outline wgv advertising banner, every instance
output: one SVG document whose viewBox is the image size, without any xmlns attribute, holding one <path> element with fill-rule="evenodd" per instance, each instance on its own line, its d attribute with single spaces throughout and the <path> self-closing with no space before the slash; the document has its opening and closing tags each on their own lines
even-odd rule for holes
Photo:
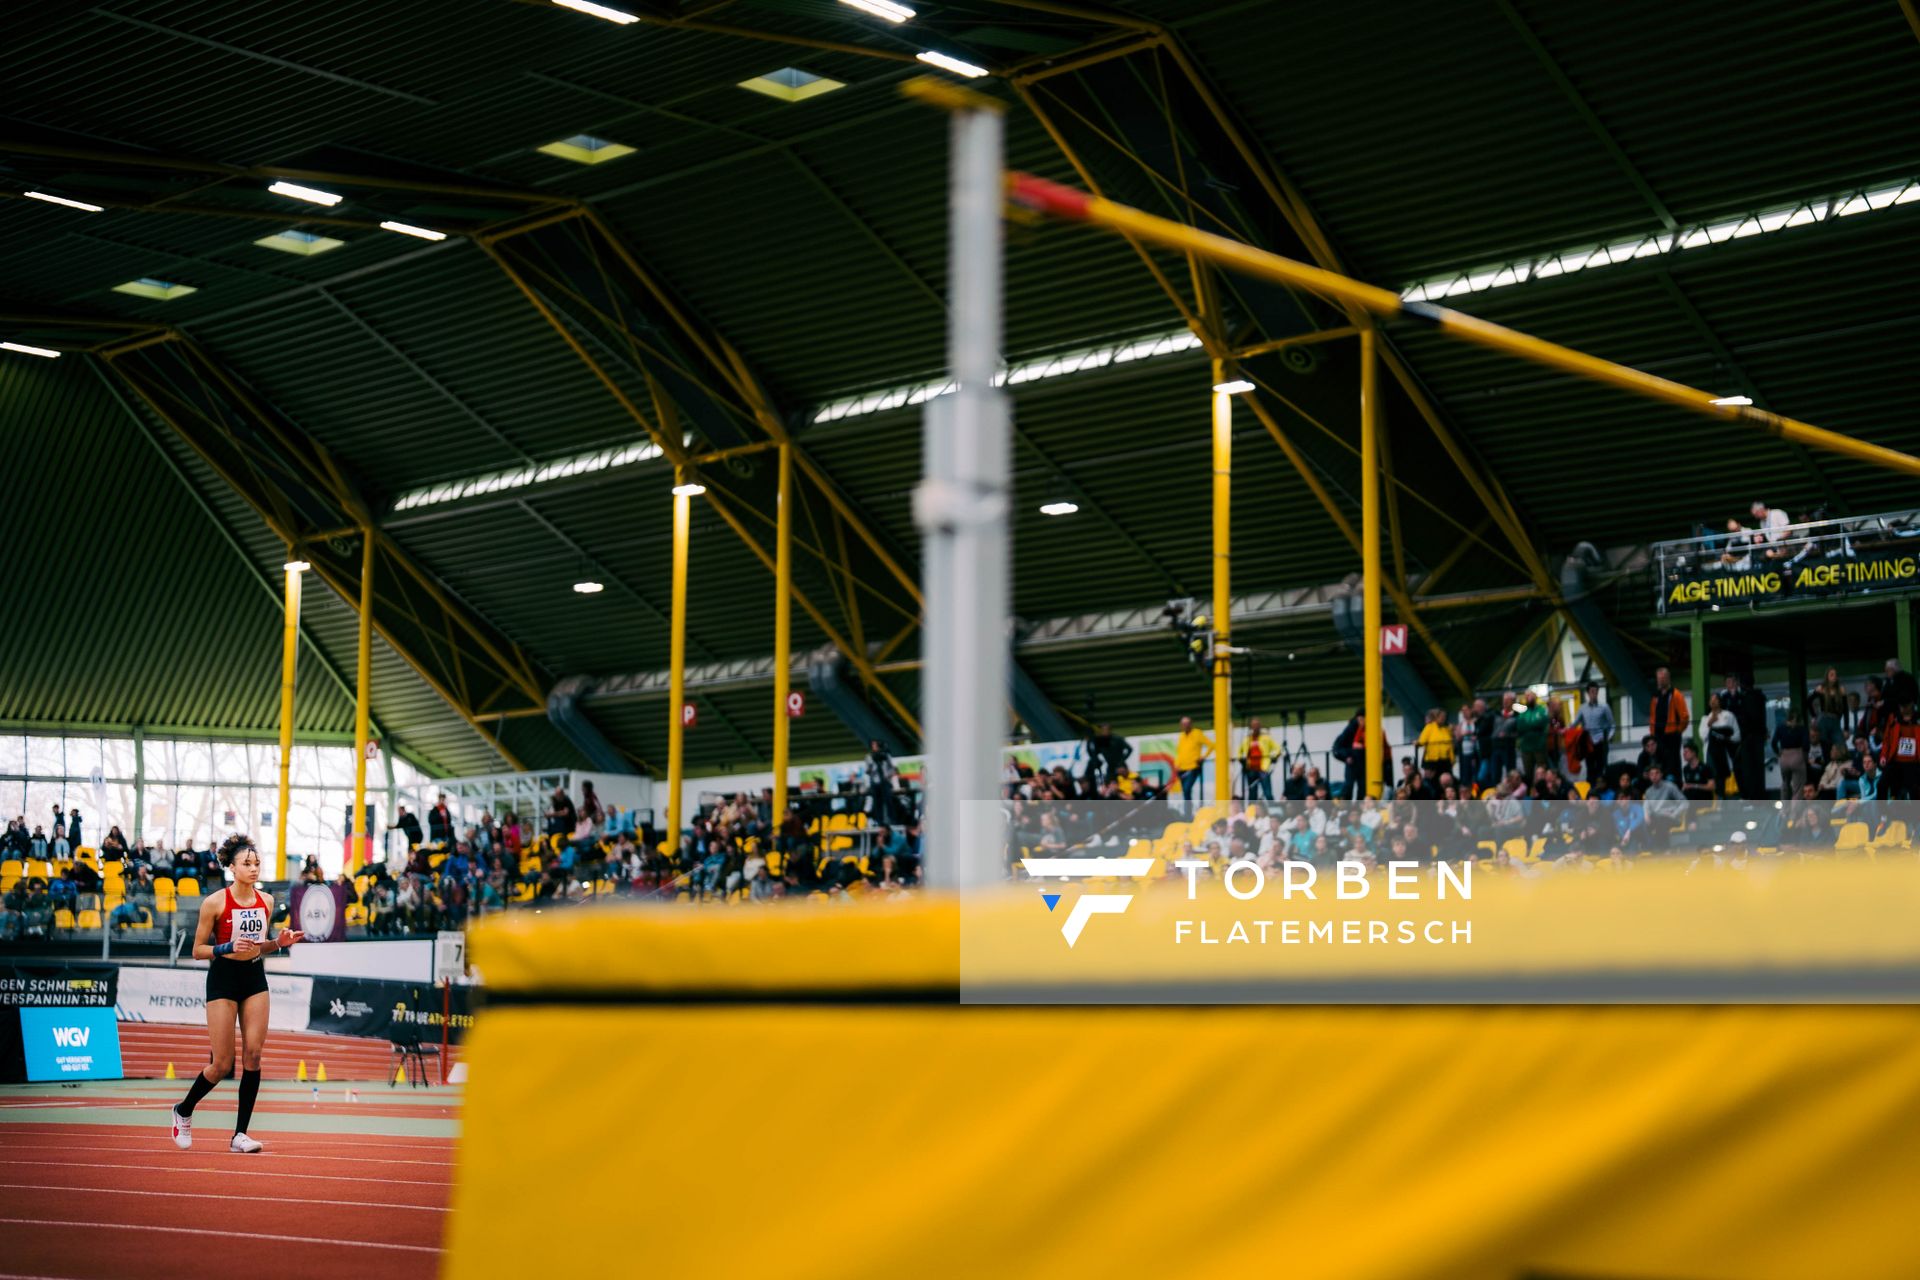
<svg viewBox="0 0 1920 1280">
<path fill-rule="evenodd" d="M 112 1008 L 94 1007 L 29 1007 L 18 1010 L 28 1080 L 33 1082 L 124 1078 L 117 1022 Z"/>
</svg>

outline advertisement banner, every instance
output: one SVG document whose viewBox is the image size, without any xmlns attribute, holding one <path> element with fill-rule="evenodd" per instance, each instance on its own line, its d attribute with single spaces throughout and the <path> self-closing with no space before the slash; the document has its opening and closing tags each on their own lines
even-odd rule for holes
<svg viewBox="0 0 1920 1280">
<path fill-rule="evenodd" d="M 1692 572 L 1661 575 L 1659 607 L 1661 613 L 1715 608 L 1724 605 L 1758 604 L 1920 588 L 1920 553 L 1910 547 L 1859 548 L 1845 557 L 1814 556 L 1798 562 L 1759 562 L 1746 569 L 1703 564 Z"/>
<path fill-rule="evenodd" d="M 456 984 L 449 995 L 433 985 L 319 977 L 312 979 L 312 999 L 307 1029 L 332 1034 L 359 1036 L 404 1044 L 441 1041 L 443 1024 L 450 1042 L 458 1043 L 472 1024 L 468 988 Z"/>
<path fill-rule="evenodd" d="M 303 932 L 307 943 L 342 942 L 346 940 L 347 887 L 336 884 L 299 884 L 290 887 L 290 914 L 294 928 Z"/>
<path fill-rule="evenodd" d="M 0 1008 L 38 1007 L 111 1007 L 115 1002 L 115 966 L 48 966 L 0 965 Z"/>
<path fill-rule="evenodd" d="M 118 1025 L 111 1007 L 90 1006 L 53 1008 L 27 1007 L 18 1010 L 28 1080 L 32 1082 L 123 1078 Z"/>
<path fill-rule="evenodd" d="M 121 1021 L 201 1026 L 205 1024 L 206 968 L 180 968 L 128 965 L 120 970 L 115 1011 Z M 268 972 L 268 985 L 271 998 L 269 1026 L 273 1031 L 307 1031 L 313 980 L 307 976 Z"/>
</svg>

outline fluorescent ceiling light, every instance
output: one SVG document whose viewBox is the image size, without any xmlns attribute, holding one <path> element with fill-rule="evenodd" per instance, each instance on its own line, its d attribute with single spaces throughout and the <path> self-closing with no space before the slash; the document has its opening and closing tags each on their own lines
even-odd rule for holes
<svg viewBox="0 0 1920 1280">
<path fill-rule="evenodd" d="M 313 256 L 340 247 L 344 244 L 342 240 L 292 229 L 253 241 L 256 246 L 303 256 Z"/>
<path fill-rule="evenodd" d="M 336 205 L 343 199 L 342 195 L 285 181 L 276 181 L 269 186 L 268 190 L 275 194 L 329 207 Z"/>
<path fill-rule="evenodd" d="M 91 204 L 37 191 L 29 191 L 22 193 L 28 198 L 89 212 L 100 212 L 104 210 L 102 206 Z"/>
<path fill-rule="evenodd" d="M 675 485 L 671 491 L 675 496 L 688 497 L 706 493 L 706 486 L 699 483 L 690 482 Z"/>
<path fill-rule="evenodd" d="M 627 25 L 638 21 L 637 15 L 586 0 L 552 0 L 556 6 L 565 8 L 593 16 L 622 25 Z"/>
<path fill-rule="evenodd" d="M 379 223 L 381 229 L 430 241 L 440 241 L 447 238 L 446 233 L 391 220 Z"/>
<path fill-rule="evenodd" d="M 1749 397 L 1742 395 L 1736 395 L 1714 399 L 1709 402 L 1717 406 L 1750 406 L 1755 402 Z"/>
<path fill-rule="evenodd" d="M 572 590 L 580 594 L 596 594 L 604 591 L 604 585 L 600 582 L 592 580 L 583 580 L 573 584 Z"/>
<path fill-rule="evenodd" d="M 1012 364 L 994 378 L 995 386 L 1016 386 L 1110 366 L 1199 349 L 1202 344 L 1189 328 L 1183 328 L 1114 344 L 1083 348 Z M 887 388 L 829 402 L 814 411 L 811 422 L 822 423 L 914 406 L 953 392 L 954 384 L 945 378 Z"/>
<path fill-rule="evenodd" d="M 1920 180 L 1896 182 L 1872 189 L 1857 188 L 1721 219 L 1684 226 L 1675 231 L 1655 230 L 1628 240 L 1596 246 L 1591 243 L 1497 266 L 1458 271 L 1414 284 L 1399 291 L 1405 301 L 1433 301 L 1622 263 L 1631 260 L 1695 249 L 1920 201 Z"/>
<path fill-rule="evenodd" d="M 60 351 L 0 340 L 0 348 L 8 351 L 47 358 L 57 358 L 62 354 Z"/>
<path fill-rule="evenodd" d="M 945 54 L 934 51 L 922 51 L 917 56 L 918 60 L 968 78 L 976 78 L 985 76 L 990 73 L 985 69 Z"/>
<path fill-rule="evenodd" d="M 1048 516 L 1063 516 L 1075 513 L 1079 510 L 1077 503 L 1069 500 L 1057 500 L 1044 503 L 1038 508 L 1041 513 Z"/>
<path fill-rule="evenodd" d="M 587 165 L 604 163 L 633 153 L 634 147 L 584 134 L 579 134 L 536 148 L 541 153 Z"/>
<path fill-rule="evenodd" d="M 188 295 L 197 291 L 195 286 L 165 281 L 154 278 L 141 278 L 112 287 L 113 291 L 158 300 L 170 300 Z"/>
<path fill-rule="evenodd" d="M 285 563 L 283 567 L 286 571 L 293 573 L 305 572 L 311 568 L 310 563 L 303 560 L 294 559 Z"/>
<path fill-rule="evenodd" d="M 917 14 L 915 10 L 905 5 L 896 3 L 891 0 L 839 0 L 844 4 L 896 24 L 912 19 Z"/>
<path fill-rule="evenodd" d="M 1215 384 L 1213 388 L 1214 392 L 1231 395 L 1255 391 L 1255 387 L 1253 383 L 1243 380 L 1232 380 Z"/>
<path fill-rule="evenodd" d="M 532 464 L 488 472 L 411 491 L 398 497 L 391 506 L 395 512 L 532 486 L 577 475 L 591 473 L 659 458 L 661 454 L 659 447 L 649 442 L 631 444 L 563 457 L 546 463 Z"/>
<path fill-rule="evenodd" d="M 844 87 L 844 83 L 798 69 L 789 67 L 781 69 L 741 82 L 739 87 L 787 102 L 798 102 Z"/>
</svg>

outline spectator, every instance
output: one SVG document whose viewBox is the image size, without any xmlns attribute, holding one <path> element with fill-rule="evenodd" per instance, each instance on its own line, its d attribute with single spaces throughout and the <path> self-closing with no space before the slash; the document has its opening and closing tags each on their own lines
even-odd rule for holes
<svg viewBox="0 0 1920 1280">
<path fill-rule="evenodd" d="M 1514 748 L 1519 753 L 1522 776 L 1531 782 L 1541 769 L 1549 764 L 1547 749 L 1552 716 L 1533 689 L 1527 689 L 1521 697 L 1522 708 L 1513 719 L 1512 739 Z"/>
<path fill-rule="evenodd" d="M 1744 672 L 1738 677 L 1727 675 L 1721 697 L 1722 706 L 1733 712 L 1741 734 L 1735 759 L 1735 779 L 1741 798 L 1757 801 L 1765 795 L 1766 697 L 1753 685 L 1751 672 Z"/>
<path fill-rule="evenodd" d="M 1666 848 L 1677 826 L 1686 820 L 1686 798 L 1667 776 L 1667 772 L 1656 766 L 1647 771 L 1647 791 L 1642 798 L 1647 816 L 1647 842 L 1658 848 Z"/>
<path fill-rule="evenodd" d="M 1791 798 L 1798 796 L 1806 783 L 1810 736 L 1798 708 L 1790 707 L 1783 723 L 1776 728 L 1772 738 L 1772 744 L 1777 754 L 1782 782 L 1781 795 Z"/>
<path fill-rule="evenodd" d="M 43 828 L 35 824 L 29 843 L 29 856 L 34 860 L 43 860 L 47 858 L 50 846 Z"/>
<path fill-rule="evenodd" d="M 1517 717 L 1516 696 L 1511 692 L 1504 692 L 1501 699 L 1501 706 L 1492 713 L 1489 739 L 1491 780 L 1496 785 L 1501 783 L 1518 768 L 1518 756 L 1515 735 Z"/>
<path fill-rule="evenodd" d="M 605 811 L 595 792 L 594 786 L 591 780 L 582 780 L 582 796 L 576 821 L 576 827 L 582 818 L 590 824 L 596 838 L 606 818 Z"/>
<path fill-rule="evenodd" d="M 1191 818 L 1195 810 L 1202 779 L 1204 760 L 1213 752 L 1210 740 L 1195 727 L 1190 716 L 1182 716 L 1179 722 L 1179 732 L 1175 746 L 1175 769 L 1178 776 L 1186 817 Z"/>
<path fill-rule="evenodd" d="M 1701 761 L 1698 750 L 1692 742 L 1683 746 L 1683 761 L 1679 784 L 1682 794 L 1690 801 L 1711 802 L 1719 793 L 1720 781 L 1711 767 Z"/>
<path fill-rule="evenodd" d="M 1575 724 L 1584 731 L 1587 751 L 1585 774 L 1589 782 L 1596 785 L 1607 769 L 1610 745 L 1616 728 L 1614 717 L 1607 703 L 1600 698 L 1600 688 L 1596 682 L 1587 682 L 1583 692 L 1583 701 L 1576 713 Z"/>
<path fill-rule="evenodd" d="M 1756 521 L 1757 527 L 1753 535 L 1755 545 L 1764 548 L 1762 555 L 1768 559 L 1781 559 L 1789 554 L 1786 544 L 1786 532 L 1791 522 L 1785 510 L 1770 507 L 1764 501 L 1756 500 L 1751 507 L 1751 513 Z"/>
<path fill-rule="evenodd" d="M 1365 711 L 1363 706 L 1353 716 L 1335 740 L 1331 753 L 1334 758 L 1342 761 L 1345 766 L 1343 799 L 1355 800 L 1369 793 L 1369 774 L 1368 757 L 1372 744 L 1365 716 Z"/>
<path fill-rule="evenodd" d="M 1085 741 L 1085 779 L 1091 789 L 1103 782 L 1116 780 L 1127 772 L 1133 749 L 1131 743 L 1123 736 L 1114 734 L 1110 724 L 1099 723 Z"/>
<path fill-rule="evenodd" d="M 317 856 L 307 855 L 300 876 L 300 882 L 306 884 L 325 884 L 325 877 Z"/>
<path fill-rule="evenodd" d="M 1741 739 L 1741 730 L 1736 715 L 1724 705 L 1718 694 L 1710 694 L 1707 713 L 1703 723 L 1706 734 L 1708 760 L 1719 794 L 1727 794 L 1735 776 L 1734 764 Z"/>
<path fill-rule="evenodd" d="M 1247 736 L 1242 748 L 1241 759 L 1245 798 L 1249 804 L 1261 801 L 1273 803 L 1271 773 L 1280 758 L 1280 751 L 1273 738 L 1265 732 L 1258 717 L 1249 718 Z"/>
<path fill-rule="evenodd" d="M 124 860 L 128 851 L 127 842 L 121 830 L 117 825 L 112 825 L 99 850 L 102 860 L 107 862 Z"/>
<path fill-rule="evenodd" d="M 49 846 L 51 857 L 55 860 L 64 860 L 70 856 L 71 846 L 67 837 L 67 827 L 64 812 L 59 804 L 54 804 L 53 809 L 54 817 Z"/>
<path fill-rule="evenodd" d="M 1899 800 L 1920 800 L 1920 723 L 1916 723 L 1916 706 L 1911 700 L 1898 707 L 1897 718 L 1885 729 L 1881 751 L 1881 771 L 1884 775 L 1883 792 L 1888 798 Z"/>
<path fill-rule="evenodd" d="M 397 816 L 395 821 L 385 827 L 385 831 L 401 830 L 404 836 L 409 850 L 423 842 L 424 837 L 417 817 L 409 813 L 405 805 L 397 806 Z"/>
<path fill-rule="evenodd" d="M 870 739 L 869 752 L 863 764 L 867 795 L 868 822 L 870 827 L 886 826 L 894 822 L 895 794 L 899 784 L 898 768 L 881 739 Z"/>
<path fill-rule="evenodd" d="M 67 819 L 67 837 L 72 848 L 77 849 L 84 846 L 85 837 L 83 832 L 82 817 L 79 810 L 73 809 L 68 812 Z"/>
<path fill-rule="evenodd" d="M 570 838 L 578 820 L 574 804 L 563 787 L 556 787 L 550 799 L 549 806 L 545 814 L 544 835 Z"/>
<path fill-rule="evenodd" d="M 451 846 L 454 836 L 453 821 L 445 793 L 439 793 L 427 816 L 428 830 L 428 842 L 443 847 Z"/>
<path fill-rule="evenodd" d="M 1656 686 L 1649 709 L 1648 724 L 1657 746 L 1657 752 L 1663 773 L 1670 776 L 1678 773 L 1680 764 L 1680 746 L 1690 722 L 1689 711 L 1685 697 L 1672 683 L 1669 668 L 1661 667 L 1655 673 Z"/>
<path fill-rule="evenodd" d="M 1435 706 L 1426 713 L 1426 720 L 1415 742 L 1415 750 L 1419 765 L 1429 784 L 1437 788 L 1440 776 L 1451 771 L 1455 757 L 1455 739 L 1453 731 L 1447 724 L 1444 709 Z"/>
</svg>

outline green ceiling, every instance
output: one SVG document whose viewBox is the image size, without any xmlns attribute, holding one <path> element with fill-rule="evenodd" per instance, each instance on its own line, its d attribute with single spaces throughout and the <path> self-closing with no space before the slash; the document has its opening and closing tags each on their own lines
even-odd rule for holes
<svg viewBox="0 0 1920 1280">
<path fill-rule="evenodd" d="M 12 11 L 0 63 L 0 197 L 41 189 L 130 208 L 95 214 L 0 198 L 0 314 L 175 325 L 348 468 L 377 510 L 419 486 L 644 439 L 641 430 L 479 247 L 317 223 L 232 170 L 270 165 L 364 176 L 339 214 L 464 228 L 513 216 L 520 193 L 587 202 L 691 313 L 738 349 L 810 455 L 896 556 L 918 561 L 909 497 L 921 463 L 916 409 L 810 424 L 811 406 L 941 372 L 945 289 L 945 123 L 895 92 L 915 63 L 657 24 L 623 27 L 517 0 L 264 6 L 239 0 L 110 0 Z M 1305 6 L 1157 1 L 1126 12 L 1168 26 L 1255 147 L 1292 180 L 1350 271 L 1396 289 L 1433 275 L 1920 176 L 1920 42 L 1896 5 L 1823 2 L 1682 8 L 1648 3 Z M 0 596 L 39 620 L 0 645 L 0 722 L 148 723 L 265 733 L 277 715 L 278 542 L 253 509 L 89 356 L 50 362 L 0 355 L 0 472 L 9 488 Z M 1460 309 L 1897 448 L 1919 452 L 1920 202 L 1450 301 Z M 1567 381 L 1417 330 L 1389 336 L 1547 555 L 1680 534 L 1762 496 L 1797 511 L 1824 501 L 1855 512 L 1916 505 L 1904 481 Z M 1208 588 L 1205 360 L 1193 351 L 1018 388 L 1014 608 L 1028 620 L 1130 607 Z M 615 473 L 389 515 L 385 527 L 451 596 L 525 651 L 542 680 L 641 673 L 665 666 L 670 465 L 651 461 Z M 1041 82 L 1035 96 L 1110 193 L 1167 213 L 1175 162 L 1221 225 L 1290 253 L 1301 250 L 1163 55 L 1147 52 Z M 1011 226 L 1008 238 L 1008 358 L 1178 328 L 1181 317 L 1128 246 L 1071 228 Z M 710 22 L 896 54 L 934 46 L 992 67 L 1117 36 L 1120 26 L 988 0 L 923 5 L 915 23 L 891 29 L 830 0 L 735 0 Z M 1235 590 L 1262 591 L 1340 581 L 1358 565 L 1266 432 L 1243 413 L 1236 441 Z M 1168 721 L 1206 696 L 1170 639 L 1032 653 L 1028 669 L 1062 707 L 1137 725 Z M 690 655 L 698 663 L 756 658 L 771 651 L 771 577 L 705 506 L 695 509 Z M 1305 371 L 1257 361 L 1278 422 L 1357 521 L 1353 344 L 1329 342 Z M 1402 395 L 1386 399 L 1409 570 L 1432 568 L 1484 514 Z M 374 712 L 388 735 L 436 770 L 482 771 L 499 757 L 393 649 L 376 644 Z M 1357 698 L 1357 667 L 1316 615 L 1256 628 L 1252 701 L 1321 708 Z M 302 731 L 345 733 L 355 615 L 317 583 L 308 593 Z M 769 694 L 763 685 L 704 694 L 691 767 L 743 767 L 765 758 Z M 1476 680 L 1497 664 L 1537 605 L 1446 614 L 1445 645 Z M 636 758 L 664 758 L 664 697 L 592 703 L 594 722 Z M 1000 79 L 975 83 L 1008 99 L 1009 164 L 1071 182 L 1076 169 Z M 790 105 L 735 87 L 787 64 L 845 82 L 848 88 Z M 573 749 L 542 719 L 490 725 L 529 764 L 573 764 Z M 258 249 L 263 209 L 346 242 L 311 258 Z M 534 149 L 581 131 L 635 147 L 619 161 L 581 168 Z M 1225 315 L 1240 333 L 1277 337 L 1275 300 L 1230 285 Z M 907 598 L 879 578 L 861 603 L 869 639 L 898 630 Z M 797 755 L 838 757 L 851 743 L 821 706 L 797 729 Z M 1518 569 L 1484 554 L 1451 571 L 1448 590 L 1520 583 Z M 105 331 L 0 318 L 0 338 L 68 342 Z M 139 276 L 194 284 L 192 296 L 160 303 L 110 291 Z M 844 628 L 831 572 L 801 555 L 801 585 Z M 762 509 L 770 454 L 718 477 Z M 1620 622 L 1657 650 L 1633 582 L 1608 596 Z M 628 394 L 646 397 L 634 364 L 596 347 Z M 834 526 L 815 501 L 800 532 L 826 548 Z M 1082 503 L 1066 520 L 1033 511 L 1064 487 Z M 819 648 L 825 634 L 796 609 L 796 649 Z M 569 589 L 583 571 L 608 583 L 592 598 Z M 1106 141 L 1126 135 L 1158 179 Z M 1156 258 L 1182 289 L 1187 264 Z"/>
</svg>

